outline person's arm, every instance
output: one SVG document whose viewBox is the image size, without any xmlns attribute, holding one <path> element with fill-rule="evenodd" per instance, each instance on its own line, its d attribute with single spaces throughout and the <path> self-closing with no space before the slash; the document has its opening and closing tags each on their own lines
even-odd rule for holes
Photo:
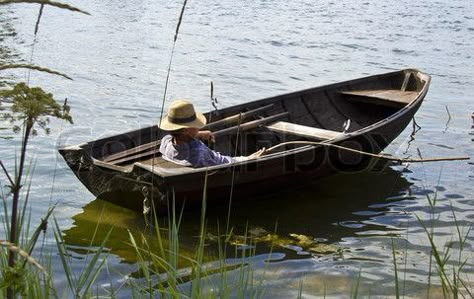
<svg viewBox="0 0 474 299">
<path fill-rule="evenodd" d="M 233 157 L 234 160 L 238 162 L 243 161 L 254 159 L 255 159 L 261 156 L 265 153 L 266 149 L 267 148 L 263 148 L 248 156 L 243 156 Z"/>
<path fill-rule="evenodd" d="M 216 151 L 209 149 L 206 145 L 201 142 L 196 140 L 197 142 L 193 150 L 194 154 L 194 157 L 191 162 L 195 167 L 202 167 L 211 166 L 243 161 L 257 158 L 264 154 L 265 148 L 261 149 L 258 151 L 248 156 L 233 157 L 224 155 Z"/>
<path fill-rule="evenodd" d="M 199 131 L 197 137 L 202 140 L 213 142 L 215 142 L 215 138 L 214 134 L 210 131 L 209 130 L 205 130 L 203 131 Z"/>
<path fill-rule="evenodd" d="M 212 150 L 199 140 L 195 139 L 192 144 L 192 149 L 191 153 L 190 162 L 196 167 L 202 167 L 211 166 L 230 163 L 233 161 L 231 157 L 222 154 L 216 151 Z"/>
</svg>

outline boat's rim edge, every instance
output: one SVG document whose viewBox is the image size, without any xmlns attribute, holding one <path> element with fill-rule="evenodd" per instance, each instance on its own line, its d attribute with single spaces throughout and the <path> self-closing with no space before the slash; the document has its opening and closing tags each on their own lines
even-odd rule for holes
<svg viewBox="0 0 474 299">
<path fill-rule="evenodd" d="M 331 140 L 327 143 L 334 143 L 342 141 L 346 139 L 362 135 L 383 125 L 389 122 L 393 122 L 404 114 L 414 106 L 424 99 L 428 91 L 431 80 L 431 76 L 415 68 L 409 68 L 391 72 L 378 74 L 335 83 L 328 84 L 275 96 L 269 97 L 254 101 L 251 103 L 256 103 L 274 98 L 285 96 L 292 96 L 308 92 L 317 88 L 322 88 L 339 84 L 343 84 L 351 81 L 367 79 L 383 75 L 387 75 L 403 72 L 412 72 L 417 74 L 424 83 L 423 87 L 419 92 L 416 98 L 408 104 L 390 116 L 370 125 L 349 133 L 342 134 L 338 137 Z M 143 164 L 139 162 L 135 162 L 132 168 L 128 168 L 114 165 L 97 159 L 91 156 L 94 165 L 125 173 L 133 173 L 136 167 L 141 168 L 163 177 L 175 177 L 187 174 L 209 171 L 218 171 L 225 168 L 238 166 L 269 160 L 286 155 L 295 154 L 306 151 L 312 150 L 321 145 L 308 145 L 289 150 L 263 156 L 258 159 L 255 159 L 201 168 L 190 168 L 187 172 L 178 174 L 166 173 L 159 171 L 161 168 L 156 166 Z M 87 148 L 90 144 L 116 136 L 136 132 L 137 129 L 116 135 L 111 136 L 88 142 L 78 143 L 80 144 L 66 146 L 58 149 L 60 151 L 81 150 Z M 243 106 L 251 102 L 228 107 L 227 108 Z M 137 130 L 143 130 L 156 125 L 152 125 Z"/>
<path fill-rule="evenodd" d="M 250 104 L 258 104 L 259 102 L 268 101 L 275 98 L 295 96 L 306 93 L 318 89 L 323 89 L 328 87 L 333 86 L 343 85 L 351 82 L 373 78 L 380 76 L 389 76 L 393 74 L 410 71 L 420 73 L 430 78 L 430 76 L 415 68 L 408 68 L 385 73 L 380 73 L 368 76 L 363 77 L 359 77 L 352 79 L 338 82 L 330 83 L 318 86 L 290 92 L 281 94 L 279 95 L 262 98 L 257 100 L 243 103 L 223 108 L 224 109 L 228 109 L 232 108 L 236 109 Z M 156 124 L 152 124 L 140 128 L 127 131 L 123 133 L 108 136 L 98 139 L 73 145 L 67 145 L 57 150 L 66 150 L 75 149 L 79 147 L 82 149 L 86 148 L 92 144 L 97 142 L 104 141 L 117 136 L 130 134 L 139 131 L 151 128 L 156 126 Z M 203 114 L 210 113 L 208 111 Z"/>
</svg>

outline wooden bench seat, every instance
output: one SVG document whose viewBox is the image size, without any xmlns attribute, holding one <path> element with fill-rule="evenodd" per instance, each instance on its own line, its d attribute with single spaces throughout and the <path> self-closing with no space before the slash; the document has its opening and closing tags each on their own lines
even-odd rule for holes
<svg viewBox="0 0 474 299">
<path fill-rule="evenodd" d="M 266 126 L 269 130 L 280 133 L 287 134 L 295 135 L 311 139 L 325 140 L 329 140 L 334 139 L 344 134 L 345 133 L 335 131 L 301 125 L 283 121 L 279 121 L 272 124 Z"/>
<path fill-rule="evenodd" d="M 148 165 L 156 167 L 171 169 L 174 168 L 192 168 L 190 165 L 186 166 L 187 165 L 182 165 L 163 159 L 160 155 L 160 157 L 151 158 L 138 162 L 144 165 Z"/>
<path fill-rule="evenodd" d="M 368 90 L 346 91 L 342 91 L 339 93 L 350 97 L 347 98 L 350 100 L 387 106 L 398 107 L 402 107 L 408 104 L 414 100 L 418 94 L 418 92 L 414 91 L 391 90 Z"/>
</svg>

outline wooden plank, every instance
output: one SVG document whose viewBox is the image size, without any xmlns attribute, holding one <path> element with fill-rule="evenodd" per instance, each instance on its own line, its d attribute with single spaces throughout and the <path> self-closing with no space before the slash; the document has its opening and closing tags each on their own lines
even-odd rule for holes
<svg viewBox="0 0 474 299">
<path fill-rule="evenodd" d="M 344 95 L 355 96 L 359 100 L 363 102 L 370 102 L 383 105 L 385 101 L 394 103 L 399 106 L 408 104 L 414 100 L 419 93 L 415 91 L 387 90 L 360 90 L 358 91 L 345 91 L 339 92 Z"/>
<path fill-rule="evenodd" d="M 115 165 L 124 163 L 130 161 L 135 160 L 146 157 L 152 155 L 156 153 L 158 156 L 159 150 L 155 148 L 152 148 L 154 149 L 148 151 L 133 155 L 124 157 L 124 158 L 114 160 L 109 162 L 111 164 Z"/>
<path fill-rule="evenodd" d="M 193 168 L 189 166 L 185 166 L 175 163 L 171 162 L 166 160 L 161 157 L 154 157 L 156 158 L 151 158 L 143 161 L 137 162 L 143 165 L 148 165 L 154 167 L 165 168 L 169 169 L 176 168 Z"/>
<path fill-rule="evenodd" d="M 344 134 L 344 133 L 340 132 L 311 127 L 292 123 L 281 121 L 266 126 L 266 128 L 276 132 L 287 134 L 297 135 L 303 137 L 307 138 L 323 140 L 327 140 L 334 139 Z"/>
<path fill-rule="evenodd" d="M 405 73 L 405 75 L 404 80 L 402 84 L 401 91 L 406 91 L 406 89 L 408 85 L 409 80 L 411 76 L 411 74 L 412 73 L 409 72 Z"/>
<path fill-rule="evenodd" d="M 107 162 L 113 161 L 121 158 L 147 150 L 151 148 L 157 147 L 160 144 L 161 140 L 157 140 L 152 142 L 135 147 L 115 154 L 110 155 L 105 157 L 102 161 Z"/>
<path fill-rule="evenodd" d="M 124 173 L 128 173 L 132 171 L 133 167 L 132 165 L 122 166 L 115 165 L 111 163 L 109 163 L 94 159 L 93 162 L 93 164 L 98 166 L 114 170 L 119 171 Z"/>
</svg>

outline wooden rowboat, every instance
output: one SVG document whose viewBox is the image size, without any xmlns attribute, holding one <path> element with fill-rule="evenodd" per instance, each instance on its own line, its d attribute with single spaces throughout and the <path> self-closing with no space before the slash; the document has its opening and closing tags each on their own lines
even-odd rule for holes
<svg viewBox="0 0 474 299">
<path fill-rule="evenodd" d="M 175 164 L 162 159 L 158 151 L 159 140 L 166 134 L 155 125 L 137 130 L 77 145 L 64 147 L 59 150 L 74 173 L 94 195 L 125 207 L 141 210 L 144 205 L 158 207 L 159 211 L 166 209 L 170 198 L 174 198 L 177 204 L 201 202 L 205 183 L 208 200 L 229 198 L 231 191 L 234 198 L 263 193 L 276 192 L 282 188 L 291 188 L 306 181 L 338 172 L 360 171 L 371 165 L 371 157 L 331 146 L 337 145 L 370 153 L 379 153 L 405 129 L 420 106 L 428 90 L 431 77 L 415 69 L 407 69 L 280 95 L 235 106 L 204 114 L 212 121 L 207 126 L 216 134 L 215 150 L 231 155 L 247 155 L 262 147 L 268 148 L 282 143 L 286 144 L 263 156 L 258 159 L 204 168 L 193 168 Z M 320 143 L 298 143 L 294 141 L 316 142 Z"/>
</svg>

